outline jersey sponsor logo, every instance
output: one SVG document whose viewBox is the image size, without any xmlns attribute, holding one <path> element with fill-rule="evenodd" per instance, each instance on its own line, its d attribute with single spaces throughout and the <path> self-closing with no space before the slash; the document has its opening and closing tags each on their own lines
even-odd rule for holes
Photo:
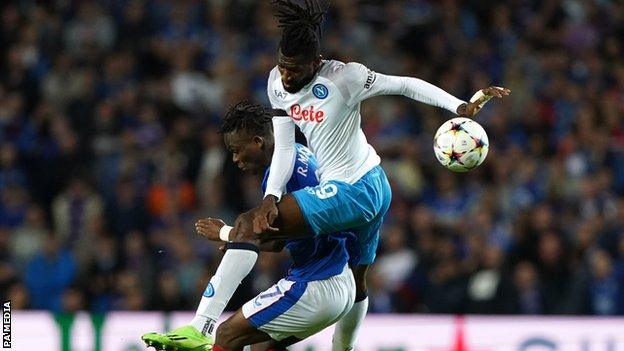
<svg viewBox="0 0 624 351">
<path fill-rule="evenodd" d="M 370 70 L 368 70 L 368 76 L 366 82 L 364 86 L 366 89 L 370 89 L 370 88 L 374 83 L 376 80 L 376 74 L 374 71 Z"/>
<path fill-rule="evenodd" d="M 296 121 L 302 121 L 300 120 L 319 123 L 323 121 L 325 117 L 325 114 L 323 110 L 316 111 L 313 106 L 302 108 L 299 104 L 295 104 L 290 107 L 290 114 L 292 119 Z"/>
<path fill-rule="evenodd" d="M 213 296 L 214 296 L 215 291 L 213 286 L 212 283 L 209 283 L 206 289 L 203 294 L 203 296 L 209 298 Z"/>
<path fill-rule="evenodd" d="M 288 94 L 288 93 L 280 91 L 279 92 L 276 88 L 273 93 L 279 98 L 283 100 L 287 98 Z"/>
<path fill-rule="evenodd" d="M 314 96 L 320 99 L 324 99 L 329 95 L 329 91 L 327 87 L 325 85 L 321 84 L 315 84 L 312 89 Z"/>
</svg>

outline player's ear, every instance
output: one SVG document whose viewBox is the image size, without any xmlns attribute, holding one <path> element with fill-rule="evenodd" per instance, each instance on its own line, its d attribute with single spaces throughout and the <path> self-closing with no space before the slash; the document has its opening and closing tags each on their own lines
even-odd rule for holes
<svg viewBox="0 0 624 351">
<path fill-rule="evenodd" d="M 314 60 L 313 62 L 314 64 L 314 68 L 316 68 L 320 66 L 322 59 L 322 55 L 318 55 Z"/>
</svg>

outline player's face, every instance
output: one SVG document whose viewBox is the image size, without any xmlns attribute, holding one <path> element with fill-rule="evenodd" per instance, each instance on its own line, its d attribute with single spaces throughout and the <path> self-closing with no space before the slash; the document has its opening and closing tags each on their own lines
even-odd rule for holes
<svg viewBox="0 0 624 351">
<path fill-rule="evenodd" d="M 224 134 L 224 140 L 226 147 L 232 154 L 233 162 L 244 172 L 256 174 L 263 170 L 267 166 L 264 164 L 266 159 L 263 152 L 264 139 L 259 136 L 252 136 L 248 133 L 239 131 L 235 131 Z"/>
<path fill-rule="evenodd" d="M 283 86 L 286 91 L 290 93 L 296 93 L 300 90 L 312 80 L 321 62 L 321 57 L 319 56 L 312 60 L 307 60 L 300 57 L 288 57 L 283 55 L 280 50 L 278 57 L 278 69 L 280 73 Z"/>
</svg>

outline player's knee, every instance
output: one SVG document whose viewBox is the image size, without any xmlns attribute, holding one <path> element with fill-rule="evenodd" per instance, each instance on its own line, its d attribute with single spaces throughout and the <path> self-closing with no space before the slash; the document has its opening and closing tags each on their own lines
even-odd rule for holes
<svg viewBox="0 0 624 351">
<path fill-rule="evenodd" d="M 367 278 L 368 266 L 358 266 L 354 269 L 354 273 L 356 293 L 355 301 L 357 302 L 362 300 L 367 297 Z"/>
<path fill-rule="evenodd" d="M 356 291 L 359 292 L 366 292 L 367 290 L 367 285 L 365 277 L 360 279 L 356 280 Z"/>
<path fill-rule="evenodd" d="M 366 298 L 367 296 L 367 287 L 366 280 L 364 280 L 360 282 L 356 281 L 356 290 L 355 301 L 357 302 L 362 300 Z"/>
</svg>

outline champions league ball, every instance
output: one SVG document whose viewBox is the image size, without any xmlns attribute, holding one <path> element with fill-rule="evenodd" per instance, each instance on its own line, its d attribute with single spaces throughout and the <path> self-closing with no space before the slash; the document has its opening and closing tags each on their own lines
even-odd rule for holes
<svg viewBox="0 0 624 351">
<path fill-rule="evenodd" d="M 436 157 L 441 164 L 450 170 L 456 172 L 466 172 L 473 169 L 482 164 L 488 154 L 489 142 L 487 135 L 485 131 L 480 124 L 471 119 L 458 117 L 447 121 L 437 130 L 434 139 L 434 152 Z"/>
</svg>

